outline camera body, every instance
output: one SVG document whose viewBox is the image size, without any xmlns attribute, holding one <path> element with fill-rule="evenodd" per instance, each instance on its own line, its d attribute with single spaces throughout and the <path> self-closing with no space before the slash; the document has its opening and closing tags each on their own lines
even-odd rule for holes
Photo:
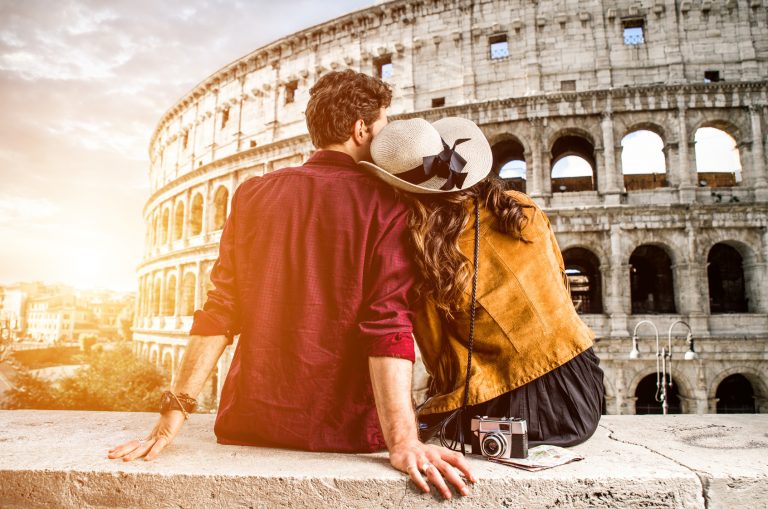
<svg viewBox="0 0 768 509">
<path fill-rule="evenodd" d="M 478 454 L 490 458 L 526 458 L 528 454 L 528 443 L 527 424 L 525 419 L 501 417 L 476 416 L 471 420 L 472 442 L 472 450 L 474 454 Z"/>
</svg>

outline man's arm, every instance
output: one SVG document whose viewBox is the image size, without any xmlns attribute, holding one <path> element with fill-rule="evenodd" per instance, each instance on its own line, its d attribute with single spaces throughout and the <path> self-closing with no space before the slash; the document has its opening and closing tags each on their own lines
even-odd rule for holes
<svg viewBox="0 0 768 509">
<path fill-rule="evenodd" d="M 443 476 L 463 495 L 469 495 L 469 489 L 453 467 L 455 467 L 472 482 L 476 481 L 465 459 L 461 454 L 442 447 L 421 443 L 418 438 L 417 423 L 411 400 L 411 388 L 412 364 L 410 360 L 391 357 L 375 357 L 369 357 L 369 365 L 375 400 L 381 426 L 390 455 L 390 461 L 393 467 L 408 474 L 417 486 L 429 493 L 429 486 L 419 472 L 423 472 L 447 500 L 451 498 L 451 492 L 444 480 Z"/>
<path fill-rule="evenodd" d="M 194 398 L 198 396 L 224 350 L 230 341 L 226 335 L 205 337 L 201 336 L 190 336 L 177 379 L 172 390 L 176 394 L 185 393 Z M 171 444 L 174 438 L 181 428 L 185 420 L 182 410 L 174 409 L 161 415 L 157 423 L 144 442 L 135 439 L 117 446 L 109 451 L 108 458 L 112 459 L 121 458 L 125 461 L 130 461 L 142 457 L 146 460 L 151 460 L 157 457 L 164 448 Z"/>
</svg>

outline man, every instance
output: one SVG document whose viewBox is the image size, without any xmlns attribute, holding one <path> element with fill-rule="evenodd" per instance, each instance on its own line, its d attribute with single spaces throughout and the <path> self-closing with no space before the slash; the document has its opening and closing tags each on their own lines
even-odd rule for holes
<svg viewBox="0 0 768 509">
<path fill-rule="evenodd" d="M 387 122 L 386 110 L 391 100 L 391 89 L 380 80 L 350 70 L 326 74 L 311 90 L 306 115 L 309 134 L 318 151 L 301 167 L 284 169 L 246 181 L 234 193 L 230 215 L 222 233 L 219 257 L 210 275 L 216 289 L 210 291 L 203 310 L 196 311 L 189 344 L 173 390 L 165 393 L 161 418 L 145 441 L 133 440 L 110 450 L 109 458 L 153 460 L 176 436 L 221 353 L 236 334 L 240 337 L 222 393 L 215 426 L 218 443 L 284 447 L 314 451 L 367 452 L 389 448 L 391 465 L 408 474 L 425 493 L 430 488 L 421 473 L 448 499 L 451 495 L 443 477 L 465 496 L 469 491 L 457 471 L 474 481 L 464 457 L 447 449 L 419 443 L 410 394 L 414 351 L 408 295 L 415 271 L 407 253 L 406 208 L 390 187 L 356 166 L 358 161 L 370 159 L 370 141 Z"/>
</svg>

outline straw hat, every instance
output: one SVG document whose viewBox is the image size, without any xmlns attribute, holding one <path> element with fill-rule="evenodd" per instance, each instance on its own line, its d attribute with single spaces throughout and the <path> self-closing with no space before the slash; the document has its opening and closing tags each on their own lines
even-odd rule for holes
<svg viewBox="0 0 768 509">
<path fill-rule="evenodd" d="M 492 153 L 489 143 L 477 125 L 468 119 L 456 117 L 446 117 L 431 124 L 422 118 L 391 121 L 377 135 L 370 146 L 373 163 L 363 161 L 358 163 L 392 186 L 412 193 L 439 193 L 454 192 L 467 189 L 484 179 L 490 172 L 492 164 Z"/>
</svg>

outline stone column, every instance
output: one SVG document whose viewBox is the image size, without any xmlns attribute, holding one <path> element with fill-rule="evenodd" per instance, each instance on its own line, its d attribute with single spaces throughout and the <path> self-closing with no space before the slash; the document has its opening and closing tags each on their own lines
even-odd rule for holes
<svg viewBox="0 0 768 509">
<path fill-rule="evenodd" d="M 195 266 L 196 282 L 193 299 L 194 303 L 194 310 L 201 309 L 204 303 L 203 299 L 204 289 L 205 288 L 202 274 L 201 273 L 201 263 L 199 260 L 195 262 Z"/>
<path fill-rule="evenodd" d="M 245 90 L 245 77 L 244 75 L 238 78 L 240 84 L 240 92 L 238 100 L 239 107 L 238 112 L 237 136 L 236 149 L 237 153 L 241 152 L 242 136 L 242 124 L 243 110 L 244 102 L 248 100 L 247 94 Z"/>
<path fill-rule="evenodd" d="M 762 113 L 765 105 L 758 104 L 749 106 L 752 136 L 752 166 L 754 192 L 756 201 L 764 202 L 768 200 L 768 182 L 766 172 L 766 155 L 763 138 L 762 119 Z"/>
<path fill-rule="evenodd" d="M 708 299 L 708 285 L 706 261 L 699 263 L 700 256 L 697 252 L 696 237 L 696 227 L 688 221 L 685 228 L 685 240 L 686 244 L 685 259 L 672 266 L 674 277 L 674 286 L 676 294 L 676 305 L 678 314 L 687 321 L 696 336 L 708 336 L 708 316 L 709 312 Z"/>
<path fill-rule="evenodd" d="M 604 201 L 606 205 L 614 205 L 619 204 L 620 198 L 620 190 L 623 186 L 618 186 L 619 176 L 617 173 L 617 169 L 615 153 L 615 140 L 612 113 L 608 104 L 608 111 L 603 113 L 601 125 L 602 131 L 604 170 L 602 179 L 598 181 L 599 191 L 605 196 Z"/>
<path fill-rule="evenodd" d="M 540 54 L 538 46 L 537 35 L 536 19 L 539 15 L 538 2 L 528 2 L 528 8 L 520 18 L 530 20 L 530 25 L 525 27 L 524 33 L 525 37 L 526 57 L 523 63 L 526 81 L 526 88 L 525 95 L 536 95 L 542 92 Z"/>
<path fill-rule="evenodd" d="M 216 137 L 218 126 L 219 98 L 219 89 L 217 88 L 210 91 L 215 97 L 214 103 L 212 119 L 211 148 L 211 161 L 215 161 L 216 145 Z"/>
<path fill-rule="evenodd" d="M 709 413 L 709 401 L 706 380 L 704 364 L 700 358 L 696 360 L 687 362 L 697 362 L 696 371 L 696 386 L 694 390 L 695 407 L 694 412 L 699 415 Z"/>
<path fill-rule="evenodd" d="M 529 160 L 531 165 L 527 165 L 527 180 L 526 185 L 528 194 L 535 199 L 540 199 L 543 193 L 542 184 L 544 170 L 542 162 L 541 123 L 539 119 L 529 119 L 530 131 L 531 157 L 526 159 L 527 163 Z"/>
<path fill-rule="evenodd" d="M 179 263 L 176 266 L 176 277 L 175 300 L 174 310 L 173 315 L 175 318 L 176 329 L 181 326 L 181 302 L 182 298 L 183 274 L 182 267 Z"/>
<path fill-rule="evenodd" d="M 678 95 L 678 122 L 679 138 L 678 153 L 679 199 L 681 203 L 691 203 L 695 201 L 696 195 L 696 181 L 695 177 L 696 168 L 690 164 L 691 160 L 691 146 L 689 143 L 688 129 L 686 119 L 686 114 L 685 97 L 682 95 Z"/>
<path fill-rule="evenodd" d="M 629 298 L 629 265 L 623 263 L 622 232 L 620 224 L 612 224 L 610 228 L 610 266 L 609 270 L 610 276 L 609 280 L 605 286 L 606 290 L 605 307 L 607 313 L 610 317 L 610 337 L 628 337 L 627 317 L 631 308 L 631 302 Z"/>
</svg>

